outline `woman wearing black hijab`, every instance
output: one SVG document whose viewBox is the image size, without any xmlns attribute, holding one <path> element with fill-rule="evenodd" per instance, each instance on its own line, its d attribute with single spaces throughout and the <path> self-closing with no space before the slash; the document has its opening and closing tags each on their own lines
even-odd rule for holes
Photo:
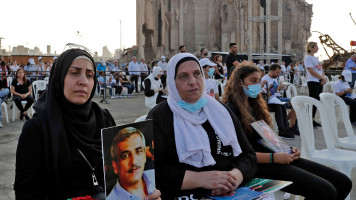
<svg viewBox="0 0 356 200">
<path fill-rule="evenodd" d="M 34 107 L 36 113 L 33 118 L 25 123 L 18 144 L 16 156 L 16 173 L 14 189 L 15 189 L 16 199 L 64 199 L 89 195 L 99 199 L 105 198 L 103 193 L 104 183 L 100 133 L 102 128 L 114 126 L 115 122 L 108 110 L 101 109 L 97 103 L 91 101 L 94 95 L 97 81 L 93 58 L 85 51 L 78 49 L 70 49 L 61 54 L 54 64 L 51 73 L 47 90 L 42 95 Z"/>
</svg>

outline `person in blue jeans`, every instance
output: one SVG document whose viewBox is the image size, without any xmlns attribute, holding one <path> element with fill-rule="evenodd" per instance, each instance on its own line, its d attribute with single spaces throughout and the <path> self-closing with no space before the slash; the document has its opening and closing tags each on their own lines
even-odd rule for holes
<svg viewBox="0 0 356 200">
<path fill-rule="evenodd" d="M 2 119 L 1 106 L 2 102 L 4 102 L 9 93 L 9 89 L 7 88 L 6 87 L 6 83 L 3 82 L 5 81 L 0 80 L 0 128 L 4 127 L 3 126 L 2 123 Z"/>
</svg>

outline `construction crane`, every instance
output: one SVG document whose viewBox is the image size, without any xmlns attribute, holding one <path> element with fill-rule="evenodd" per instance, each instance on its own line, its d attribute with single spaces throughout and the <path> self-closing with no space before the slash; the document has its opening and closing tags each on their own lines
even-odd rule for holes
<svg viewBox="0 0 356 200">
<path fill-rule="evenodd" d="M 338 55 L 342 55 L 348 53 L 347 50 L 346 50 L 339 45 L 327 34 L 322 34 L 322 33 L 318 31 L 314 31 L 312 32 L 316 32 L 320 34 L 319 39 L 326 53 L 330 60 L 335 56 Z M 329 54 L 326 50 L 325 45 L 333 50 L 333 54 L 331 57 Z"/>
</svg>

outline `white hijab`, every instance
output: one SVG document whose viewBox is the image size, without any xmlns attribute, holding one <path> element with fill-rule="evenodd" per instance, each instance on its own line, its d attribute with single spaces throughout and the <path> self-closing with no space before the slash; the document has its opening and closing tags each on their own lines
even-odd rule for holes
<svg viewBox="0 0 356 200">
<path fill-rule="evenodd" d="M 172 57 L 168 63 L 167 78 L 168 90 L 169 94 L 168 99 L 168 104 L 173 113 L 174 119 L 174 129 L 177 153 L 178 153 L 179 161 L 200 168 L 206 166 L 213 165 L 216 163 L 211 154 L 209 138 L 205 130 L 201 125 L 208 120 L 215 131 L 216 134 L 222 142 L 224 146 L 231 146 L 235 157 L 239 155 L 242 151 L 238 142 L 234 125 L 230 115 L 226 108 L 213 98 L 204 92 L 202 96 L 208 100 L 208 103 L 203 106 L 200 110 L 195 113 L 189 112 L 178 105 L 178 101 L 182 101 L 175 84 L 175 75 L 178 62 L 184 58 L 189 57 L 197 62 L 202 73 L 202 68 L 199 63 L 198 59 L 193 55 L 189 53 L 180 53 Z M 204 87 L 203 91 L 205 91 L 205 81 L 203 81 Z M 205 79 L 203 72 L 203 80 Z"/>
<path fill-rule="evenodd" d="M 161 79 L 156 80 L 155 78 L 160 74 L 162 73 L 162 68 L 160 67 L 155 67 L 157 66 L 153 67 L 152 73 L 146 78 L 149 79 L 150 79 L 152 87 L 151 85 L 151 88 L 157 89 L 161 87 Z"/>
</svg>

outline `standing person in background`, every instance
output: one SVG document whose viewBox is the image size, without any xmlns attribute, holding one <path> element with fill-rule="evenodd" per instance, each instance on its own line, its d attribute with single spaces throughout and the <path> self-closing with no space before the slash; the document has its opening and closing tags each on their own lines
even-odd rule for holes
<svg viewBox="0 0 356 200">
<path fill-rule="evenodd" d="M 26 75 L 28 79 L 30 82 L 31 83 L 36 80 L 37 80 L 37 67 L 36 67 L 34 59 L 30 58 L 27 67 L 25 66 Z"/>
<path fill-rule="evenodd" d="M 167 71 L 167 64 L 165 56 L 161 56 L 161 60 L 157 63 L 157 66 L 160 67 L 163 71 L 163 73 L 161 77 L 162 84 L 164 89 L 166 88 Z"/>
<path fill-rule="evenodd" d="M 233 67 L 237 67 L 243 59 L 238 55 L 237 54 L 237 47 L 236 43 L 230 43 L 229 46 L 229 51 L 230 51 L 226 58 L 226 62 L 227 68 L 228 77 L 229 79 Z"/>
<path fill-rule="evenodd" d="M 345 65 L 345 66 L 344 70 L 348 70 L 351 71 L 352 75 L 352 78 L 351 82 L 349 82 L 350 87 L 353 88 L 354 86 L 354 85 L 356 78 L 356 54 L 353 54 L 347 61 Z"/>
<path fill-rule="evenodd" d="M 135 87 L 136 93 L 139 93 L 138 86 L 138 78 L 140 75 L 141 74 L 138 62 L 137 63 L 137 59 L 134 55 L 132 58 L 132 60 L 129 64 L 128 70 L 130 74 L 131 78 L 129 79 L 132 81 L 134 81 L 135 85 Z"/>
<path fill-rule="evenodd" d="M 205 48 L 201 48 L 200 52 L 201 54 L 201 55 L 200 59 L 207 58 L 208 54 L 208 50 Z"/>
<path fill-rule="evenodd" d="M 106 61 L 104 60 L 102 60 L 101 63 L 100 62 L 97 66 L 97 70 L 96 68 L 97 72 L 97 76 L 100 71 L 104 71 L 105 73 L 106 69 Z"/>
<path fill-rule="evenodd" d="M 141 84 L 140 82 L 141 91 L 145 89 L 144 88 L 143 89 L 142 84 L 147 77 L 148 75 L 149 70 L 147 65 L 146 62 L 145 58 L 141 58 L 141 62 L 139 64 L 140 69 L 141 73 Z"/>
<path fill-rule="evenodd" d="M 38 59 L 39 63 L 37 64 L 38 80 L 44 80 L 44 78 L 46 74 L 45 68 L 45 64 L 43 63 L 43 59 L 42 57 L 38 57 Z"/>
<path fill-rule="evenodd" d="M 186 48 L 185 45 L 183 45 L 179 46 L 179 50 L 178 48 L 179 53 L 183 53 L 186 52 Z"/>
<path fill-rule="evenodd" d="M 316 42 L 308 42 L 306 48 L 307 54 L 305 58 L 304 57 L 304 62 L 308 76 L 307 83 L 309 91 L 309 96 L 315 98 L 315 99 L 320 100 L 319 94 L 322 93 L 323 85 L 327 82 L 324 75 L 324 70 L 323 72 L 322 66 L 317 57 L 313 55 L 318 52 L 318 47 Z M 312 114 L 313 120 L 313 126 L 315 127 L 322 126 L 314 120 L 317 108 L 314 105 Z"/>
<path fill-rule="evenodd" d="M 286 80 L 285 73 L 286 75 L 286 68 L 285 63 L 283 60 L 282 63 L 280 66 L 281 66 L 282 74 L 284 76 L 284 80 Z"/>
</svg>

